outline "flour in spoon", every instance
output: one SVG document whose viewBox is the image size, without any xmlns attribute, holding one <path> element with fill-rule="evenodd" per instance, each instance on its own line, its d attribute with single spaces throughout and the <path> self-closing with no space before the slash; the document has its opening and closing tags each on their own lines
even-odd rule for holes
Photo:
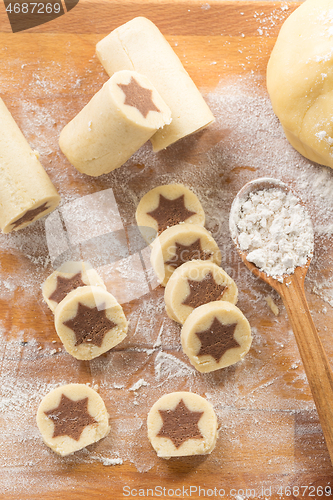
<svg viewBox="0 0 333 500">
<path fill-rule="evenodd" d="M 255 264 L 260 270 L 282 282 L 284 274 L 292 274 L 297 266 L 304 266 L 313 253 L 314 237 L 311 221 L 305 209 L 291 192 L 287 193 L 278 188 L 269 188 L 250 193 L 248 197 L 241 205 L 237 216 L 238 240 L 241 249 L 247 253 L 247 260 Z"/>
</svg>

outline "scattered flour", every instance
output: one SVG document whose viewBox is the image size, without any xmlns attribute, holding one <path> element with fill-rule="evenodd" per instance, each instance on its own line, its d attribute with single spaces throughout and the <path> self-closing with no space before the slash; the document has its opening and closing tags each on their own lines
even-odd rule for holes
<svg viewBox="0 0 333 500">
<path fill-rule="evenodd" d="M 50 313 L 41 299 L 40 286 L 52 269 L 46 243 L 44 221 L 39 221 L 18 233 L 0 236 L 0 253 L 12 264 L 9 275 L 0 267 L 0 300 L 20 305 L 21 328 L 17 331 L 12 324 L 11 311 L 0 320 L 0 464 L 1 468 L 0 489 L 2 495 L 22 497 L 27 492 L 35 498 L 46 492 L 70 491 L 91 486 L 91 474 L 75 475 L 81 464 L 93 464 L 97 461 L 106 466 L 130 463 L 141 473 L 164 468 L 147 440 L 145 417 L 152 404 L 160 397 L 161 391 L 192 390 L 207 397 L 216 409 L 221 427 L 220 436 L 213 454 L 205 458 L 205 466 L 223 470 L 225 474 L 259 477 L 264 469 L 273 478 L 289 477 L 291 469 L 300 472 L 293 451 L 299 452 L 298 433 L 319 441 L 323 440 L 312 399 L 296 345 L 281 302 L 275 301 L 282 312 L 270 322 L 265 298 L 272 290 L 246 270 L 235 249 L 228 230 L 228 216 L 233 197 L 246 182 L 258 177 L 278 177 L 295 188 L 309 210 L 315 231 L 315 252 L 306 281 L 306 287 L 327 303 L 326 322 L 332 321 L 333 292 L 332 249 L 333 225 L 333 171 L 314 164 L 297 154 L 287 142 L 272 109 L 261 77 L 256 75 L 223 82 L 205 97 L 216 118 L 212 126 L 155 155 L 148 143 L 123 166 L 101 179 L 87 179 L 69 167 L 57 150 L 56 137 L 64 123 L 86 103 L 88 95 L 83 96 L 76 90 L 74 105 L 68 110 L 60 99 L 54 99 L 55 85 L 48 85 L 47 79 L 36 77 L 18 105 L 11 103 L 29 140 L 41 154 L 41 159 L 61 193 L 64 204 L 102 189 L 113 188 L 124 227 L 135 225 L 135 207 L 144 193 L 161 183 L 183 182 L 197 194 L 207 215 L 207 226 L 218 243 L 223 255 L 222 267 L 235 279 L 239 288 L 239 305 L 249 319 L 253 332 L 252 348 L 244 360 L 236 366 L 208 374 L 200 374 L 193 369 L 181 352 L 178 326 L 165 315 L 163 291 L 159 288 L 123 305 L 130 323 L 129 334 L 120 348 L 88 363 L 78 363 L 51 341 L 55 339 Z M 62 460 L 45 447 L 36 428 L 35 415 L 42 396 L 59 385 L 79 381 L 96 383 L 110 413 L 111 434 L 94 446 Z M 148 287 L 153 278 L 149 268 L 140 273 L 133 267 L 133 259 L 119 264 L 117 278 L 110 272 L 110 281 L 122 288 L 122 280 L 136 279 L 136 289 Z M 302 455 L 311 454 L 311 465 L 301 463 L 302 473 L 325 467 L 325 447 L 316 457 L 312 449 L 302 450 Z M 281 7 L 273 16 L 261 15 L 259 7 L 255 22 L 265 35 L 280 17 Z M 92 94 L 106 78 L 99 66 L 89 61 L 89 69 L 95 76 L 88 91 Z M 148 390 L 138 390 L 136 398 L 126 387 L 141 380 L 150 384 Z M 66 91 L 74 92 L 82 76 L 73 70 Z M 271 464 L 260 462 L 258 442 L 273 456 Z M 330 332 L 321 331 L 328 355 L 333 360 L 333 351 Z M 111 484 L 114 475 L 119 478 L 121 467 L 107 469 Z M 44 329 L 35 328 L 34 317 L 38 317 Z M 314 315 L 315 322 L 323 315 L 321 307 Z M 29 93 L 38 80 L 33 99 Z M 61 79 L 68 69 L 59 67 Z M 26 311 L 35 311 L 33 318 Z"/>
</svg>

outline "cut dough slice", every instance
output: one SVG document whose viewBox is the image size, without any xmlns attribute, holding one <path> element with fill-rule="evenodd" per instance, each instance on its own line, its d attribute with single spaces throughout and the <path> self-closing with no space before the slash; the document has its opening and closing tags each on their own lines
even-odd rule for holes
<svg viewBox="0 0 333 500">
<path fill-rule="evenodd" d="M 151 140 L 154 151 L 159 151 L 178 140 L 207 126 L 215 120 L 213 115 L 196 86 L 184 68 L 178 57 L 157 27 L 149 20 L 143 17 L 136 17 L 113 31 L 96 45 L 96 53 L 106 71 L 110 76 L 117 71 L 126 69 L 135 70 L 149 78 L 171 110 L 172 116 L 172 123 L 157 131 Z"/>
<path fill-rule="evenodd" d="M 232 365 L 242 359 L 249 350 L 252 342 L 251 329 L 248 321 L 238 307 L 228 302 L 222 301 L 215 301 L 203 305 L 193 310 L 186 320 L 182 328 L 181 335 L 181 341 L 183 350 L 188 357 L 192 365 L 200 372 L 209 372 Z"/>
<path fill-rule="evenodd" d="M 169 227 L 173 226 L 182 222 L 198 224 L 204 226 L 205 222 L 205 215 L 200 202 L 195 194 L 183 185 L 179 184 L 171 184 L 169 185 L 161 185 L 151 190 L 142 197 L 136 211 L 136 220 L 142 235 L 149 245 L 155 238 L 155 237 Z"/>
<path fill-rule="evenodd" d="M 182 324 L 192 312 L 195 308 L 207 303 L 219 300 L 227 301 L 235 305 L 238 297 L 238 290 L 235 283 L 222 268 L 210 261 L 193 260 L 185 263 L 175 270 L 166 285 L 164 298 L 166 310 L 170 318 Z"/>
<path fill-rule="evenodd" d="M 66 125 L 60 135 L 59 144 L 62 151 L 75 168 L 81 172 L 91 176 L 98 176 L 110 172 L 124 164 L 158 129 L 171 121 L 171 113 L 168 107 L 147 78 L 139 73 L 125 70 L 115 73 L 103 86 L 73 120 Z"/>
<path fill-rule="evenodd" d="M 175 456 L 182 456 L 210 454 L 215 446 L 218 433 L 217 428 L 217 420 L 216 415 L 212 406 L 206 399 L 194 393 L 188 392 L 175 392 L 164 395 L 153 405 L 148 414 L 147 422 L 148 432 L 148 437 L 158 456 L 165 458 L 169 458 Z"/>
<path fill-rule="evenodd" d="M 87 360 L 92 359 L 111 349 L 122 341 L 127 336 L 128 323 L 122 308 L 115 298 L 108 292 L 101 287 L 87 286 L 78 288 L 70 292 L 59 304 L 55 310 L 55 328 L 68 353 L 78 359 Z"/>
<path fill-rule="evenodd" d="M 45 444 L 58 454 L 62 456 L 66 456 L 91 444 L 98 441 L 109 433 L 109 417 L 104 403 L 102 399 L 96 391 L 84 384 L 69 384 L 57 388 L 53 390 L 44 397 L 39 406 L 37 413 L 37 424 Z"/>
<path fill-rule="evenodd" d="M 161 285 L 165 286 L 175 269 L 184 263 L 191 260 L 211 260 L 220 266 L 221 260 L 221 253 L 215 241 L 209 232 L 200 225 L 187 223 L 183 223 L 169 228 L 162 232 L 158 238 L 156 238 L 152 244 L 151 263 L 154 270 Z"/>
<path fill-rule="evenodd" d="M 21 229 L 54 210 L 60 202 L 60 197 L 40 162 L 38 153 L 32 150 L 1 98 L 0 101 L 0 149 L 1 153 L 0 176 L 0 227 L 3 233 L 7 233 Z"/>
<path fill-rule="evenodd" d="M 59 303 L 65 298 L 68 293 L 77 288 L 83 286 L 100 286 L 104 289 L 106 289 L 104 283 L 97 273 L 89 264 L 82 262 L 66 262 L 57 270 L 52 273 L 45 281 L 42 286 L 43 297 L 50 309 L 54 312 Z"/>
</svg>

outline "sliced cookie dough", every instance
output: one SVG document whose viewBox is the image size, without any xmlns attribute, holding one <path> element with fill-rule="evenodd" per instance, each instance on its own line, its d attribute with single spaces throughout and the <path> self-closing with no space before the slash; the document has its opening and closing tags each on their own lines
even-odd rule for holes
<svg viewBox="0 0 333 500">
<path fill-rule="evenodd" d="M 186 262 L 192 260 L 210 260 L 219 265 L 221 262 L 221 253 L 215 241 L 209 232 L 201 225 L 188 223 L 183 223 L 171 227 L 162 232 L 158 238 L 156 238 L 152 244 L 151 263 L 154 270 L 161 285 L 165 286 L 174 271 L 180 266 Z"/>
<path fill-rule="evenodd" d="M 78 288 L 70 292 L 59 304 L 55 310 L 55 328 L 68 353 L 78 359 L 85 360 L 90 360 L 109 350 L 121 342 L 127 336 L 128 323 L 122 308 L 113 295 L 100 287 L 88 286 Z"/>
<path fill-rule="evenodd" d="M 148 77 L 172 111 L 172 122 L 156 132 L 151 139 L 154 151 L 158 151 L 173 143 L 179 139 L 204 128 L 214 121 L 214 117 L 198 89 L 184 68 L 180 60 L 160 31 L 149 19 L 142 17 L 136 17 L 113 31 L 107 36 L 98 42 L 96 46 L 96 54 L 107 72 L 111 77 L 117 70 L 132 69 Z"/>
<path fill-rule="evenodd" d="M 216 415 L 212 406 L 206 399 L 194 393 L 188 392 L 174 392 L 162 396 L 152 407 L 149 412 L 147 420 L 148 434 L 149 439 L 158 456 L 165 458 L 169 458 L 175 456 L 182 456 L 210 454 L 215 447 L 217 436 L 217 420 Z"/>
<path fill-rule="evenodd" d="M 169 185 L 162 185 L 155 188 L 146 193 L 141 199 L 136 211 L 136 220 L 142 235 L 149 245 L 154 240 L 156 236 L 168 228 L 182 222 L 198 224 L 204 226 L 205 222 L 205 215 L 201 203 L 195 194 L 183 185 L 179 184 L 171 184 Z"/>
<path fill-rule="evenodd" d="M 210 372 L 234 364 L 243 358 L 249 350 L 252 342 L 251 329 L 249 322 L 238 307 L 226 301 L 216 301 L 202 305 L 195 309 L 187 318 L 182 328 L 181 335 L 181 341 L 183 350 L 188 357 L 192 365 L 200 372 Z"/>
<path fill-rule="evenodd" d="M 124 164 L 158 129 L 171 122 L 171 113 L 168 107 L 147 78 L 137 72 L 124 70 L 114 74 L 93 97 L 87 105 L 65 126 L 60 135 L 59 144 L 62 151 L 74 167 L 79 171 L 91 176 L 98 176 L 108 173 Z"/>
<path fill-rule="evenodd" d="M 43 297 L 50 309 L 54 312 L 59 303 L 65 298 L 68 293 L 77 288 L 83 286 L 100 286 L 104 289 L 106 289 L 103 281 L 98 274 L 89 264 L 82 262 L 76 262 L 67 262 L 61 266 L 58 270 L 54 271 L 45 281 L 42 286 L 42 291 Z"/>
<path fill-rule="evenodd" d="M 110 429 L 109 424 L 109 417 L 104 402 L 97 392 L 85 384 L 69 384 L 57 388 L 48 393 L 43 399 L 40 404 L 37 413 L 37 424 L 45 444 L 58 454 L 65 456 L 70 454 L 100 440 L 108 434 Z"/>
<path fill-rule="evenodd" d="M 7 233 L 21 229 L 54 210 L 60 202 L 60 197 L 39 160 L 39 154 L 31 148 L 2 99 L 0 99 L 0 149 L 1 153 L 0 160 L 0 227 L 3 233 Z"/>
<path fill-rule="evenodd" d="M 219 300 L 227 301 L 235 305 L 238 297 L 238 290 L 236 284 L 228 274 L 220 267 L 210 261 L 193 260 L 185 263 L 176 269 L 170 278 L 166 286 L 164 295 L 166 311 L 170 318 L 182 324 L 192 312 L 196 308 L 207 303 Z"/>
</svg>

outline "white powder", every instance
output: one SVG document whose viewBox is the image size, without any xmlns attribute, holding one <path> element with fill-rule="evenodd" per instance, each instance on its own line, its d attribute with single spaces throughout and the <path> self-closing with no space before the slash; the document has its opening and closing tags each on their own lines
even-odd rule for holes
<svg viewBox="0 0 333 500">
<path fill-rule="evenodd" d="M 303 207 L 291 192 L 286 193 L 278 188 L 271 188 L 250 193 L 247 199 L 242 203 L 238 214 L 237 227 L 239 231 L 238 241 L 241 249 L 247 252 L 247 260 L 255 264 L 260 270 L 282 282 L 284 274 L 292 274 L 297 266 L 304 266 L 313 253 L 314 237 L 311 221 Z"/>
<path fill-rule="evenodd" d="M 145 381 L 145 380 L 141 378 L 129 388 L 129 391 L 136 391 L 140 389 L 142 387 L 150 385 Z"/>
</svg>

